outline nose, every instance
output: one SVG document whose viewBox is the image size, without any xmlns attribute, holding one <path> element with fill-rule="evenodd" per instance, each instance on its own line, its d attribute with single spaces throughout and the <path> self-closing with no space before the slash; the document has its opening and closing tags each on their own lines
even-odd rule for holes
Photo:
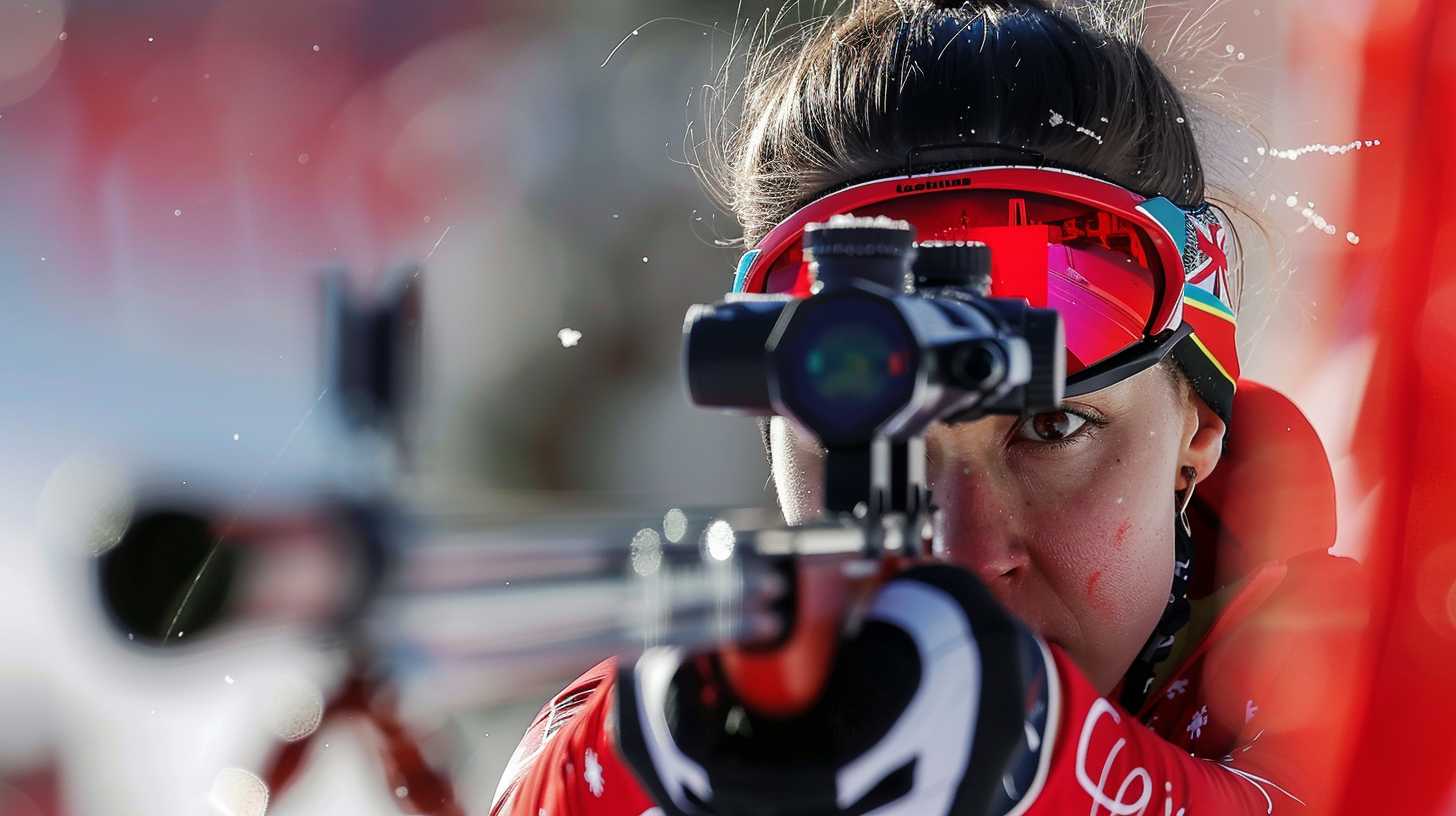
<svg viewBox="0 0 1456 816">
<path fill-rule="evenodd" d="M 999 441 L 961 426 L 935 426 L 927 435 L 927 476 L 934 492 L 935 503 L 941 508 L 941 532 L 951 561 L 971 572 L 992 589 L 1012 585 L 1023 577 L 1030 561 L 1023 537 L 1019 534 L 1028 520 L 1017 518 L 1013 482 L 998 454 Z"/>
</svg>

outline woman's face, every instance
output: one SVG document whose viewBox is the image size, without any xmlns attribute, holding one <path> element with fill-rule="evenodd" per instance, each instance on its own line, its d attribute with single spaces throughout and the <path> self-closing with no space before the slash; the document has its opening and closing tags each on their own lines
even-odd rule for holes
<svg viewBox="0 0 1456 816">
<path fill-rule="evenodd" d="M 995 417 L 955 426 L 936 424 L 927 434 L 928 479 L 942 514 L 944 540 L 952 560 L 976 574 L 1004 605 L 1046 639 L 1068 651 L 1102 694 L 1112 691 L 1161 617 L 1172 579 L 1175 491 L 1187 487 L 1179 469 L 1192 465 L 1203 479 L 1216 463 L 1224 431 L 1222 421 L 1159 367 L 1092 394 L 1066 399 L 1061 411 L 1029 418 Z M 813 438 L 793 423 L 776 417 L 770 427 L 775 480 L 787 522 L 797 524 L 820 513 L 823 455 Z"/>
</svg>

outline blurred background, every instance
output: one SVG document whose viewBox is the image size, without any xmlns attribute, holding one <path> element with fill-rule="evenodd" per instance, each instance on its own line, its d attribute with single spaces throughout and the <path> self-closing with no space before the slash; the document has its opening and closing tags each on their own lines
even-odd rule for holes
<svg viewBox="0 0 1456 816">
<path fill-rule="evenodd" d="M 689 162 L 704 132 L 703 88 L 769 3 L 728 0 L 418 0 L 132 0 L 3 0 L 0 16 L 0 441 L 0 815 L 49 813 L 59 799 L 71 814 L 261 813 L 253 774 L 278 733 L 306 731 L 339 661 L 296 639 L 262 639 L 160 668 L 102 629 L 82 578 L 86 534 L 141 475 L 245 502 L 337 478 L 355 463 L 323 384 L 319 273 L 342 268 L 363 292 L 418 264 L 425 291 L 426 379 L 412 489 L 450 507 L 545 514 L 605 509 L 658 513 L 677 505 L 774 506 L 753 422 L 699 411 L 686 402 L 678 359 L 683 311 L 728 289 L 736 257 L 737 224 L 706 195 Z M 1158 7 L 1145 42 L 1191 98 L 1213 181 L 1264 230 L 1246 224 L 1245 374 L 1280 386 L 1309 412 L 1335 459 L 1342 500 L 1342 551 L 1358 557 L 1372 492 L 1358 484 L 1348 450 L 1374 343 L 1350 335 L 1360 309 L 1342 298 L 1332 269 L 1386 249 L 1365 237 L 1369 210 L 1351 205 L 1354 154 L 1394 152 L 1379 121 L 1358 116 L 1364 77 L 1356 53 L 1373 25 L 1393 24 L 1377 3 L 1345 3 L 1336 16 L 1319 0 L 1201 0 Z M 555 680 L 526 695 L 428 725 L 427 747 L 445 760 L 471 812 L 483 813 L 514 744 Z M 292 791 L 268 804 L 269 813 L 394 813 L 393 793 L 374 767 L 367 736 L 335 725 Z M 815 12 L 807 1 L 789 10 L 791 21 Z"/>
</svg>

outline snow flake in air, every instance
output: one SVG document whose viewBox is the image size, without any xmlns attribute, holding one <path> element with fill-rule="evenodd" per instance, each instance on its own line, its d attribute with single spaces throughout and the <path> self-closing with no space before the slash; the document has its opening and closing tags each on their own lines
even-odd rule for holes
<svg viewBox="0 0 1456 816">
<path fill-rule="evenodd" d="M 1207 725 L 1209 721 L 1207 705 L 1200 708 L 1193 716 L 1189 724 L 1185 730 L 1189 733 L 1191 739 L 1196 739 L 1200 738 L 1202 728 Z"/>
<path fill-rule="evenodd" d="M 1166 698 L 1171 700 L 1186 691 L 1189 681 L 1185 678 L 1181 678 L 1171 683 L 1166 693 Z"/>
<path fill-rule="evenodd" d="M 584 757 L 585 770 L 583 776 L 591 793 L 596 797 L 601 798 L 604 788 L 603 770 L 593 749 L 587 748 Z"/>
<path fill-rule="evenodd" d="M 1245 719 L 1245 723 L 1249 723 L 1257 713 L 1259 709 L 1252 699 L 1246 700 Z"/>
<path fill-rule="evenodd" d="M 579 331 L 568 328 L 564 328 L 558 331 L 557 335 L 561 345 L 565 348 L 575 347 L 583 334 Z"/>
</svg>

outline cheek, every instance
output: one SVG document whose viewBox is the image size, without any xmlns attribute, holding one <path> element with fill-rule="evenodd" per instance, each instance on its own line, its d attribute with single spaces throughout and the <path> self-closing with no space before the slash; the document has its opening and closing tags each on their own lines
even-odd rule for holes
<svg viewBox="0 0 1456 816">
<path fill-rule="evenodd" d="M 1133 624 L 1134 628 L 1151 627 L 1166 601 L 1166 588 L 1171 584 L 1173 552 L 1170 525 L 1163 524 L 1161 517 L 1135 517 L 1130 514 L 1096 526 L 1099 531 L 1089 549 L 1096 551 L 1089 559 L 1088 569 L 1080 570 L 1073 580 L 1078 583 L 1082 599 L 1095 618 L 1116 628 L 1123 623 Z"/>
<path fill-rule="evenodd" d="M 1074 647 L 1085 654 L 1131 659 L 1155 624 L 1164 607 L 1173 570 L 1172 492 L 1162 489 L 1173 458 L 1152 445 L 1136 448 L 1107 439 L 1100 442 L 1108 454 L 1078 468 L 1091 474 L 1076 480 L 1058 479 L 1059 490 L 1048 485 L 1036 494 L 1048 502 L 1035 513 L 1036 529 L 1028 531 L 1028 542 L 1046 579 L 1075 620 L 1081 642 Z"/>
</svg>

